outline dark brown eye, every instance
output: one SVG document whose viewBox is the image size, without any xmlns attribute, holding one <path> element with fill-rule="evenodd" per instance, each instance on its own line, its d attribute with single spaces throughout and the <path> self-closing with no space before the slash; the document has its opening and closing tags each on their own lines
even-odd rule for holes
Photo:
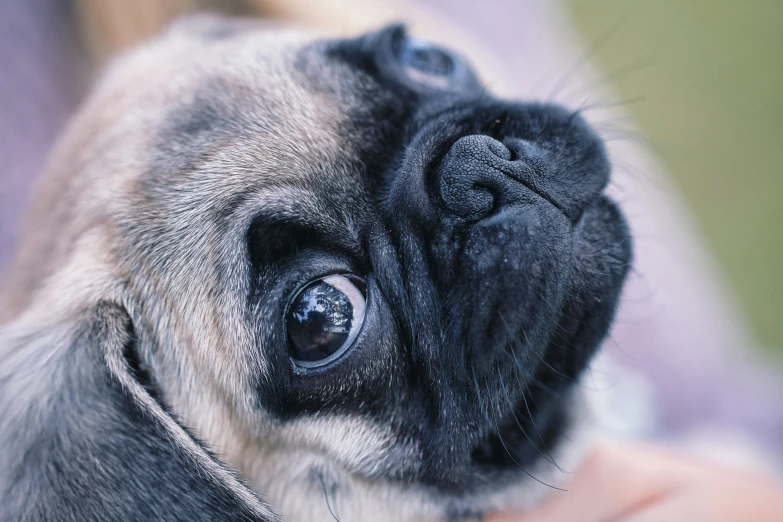
<svg viewBox="0 0 783 522">
<path fill-rule="evenodd" d="M 445 77 L 449 76 L 453 70 L 454 64 L 450 55 L 445 51 L 421 40 L 407 39 L 402 45 L 400 52 L 399 60 L 404 66 L 409 67 L 426 74 Z"/>
<path fill-rule="evenodd" d="M 450 52 L 424 41 L 405 37 L 397 39 L 394 46 L 397 59 L 410 78 L 420 84 L 436 89 L 444 89 L 452 83 L 452 77 L 455 70 L 455 61 Z"/>
<path fill-rule="evenodd" d="M 313 282 L 301 290 L 293 299 L 287 313 L 286 324 L 290 356 L 298 366 L 313 367 L 322 366 L 336 359 L 348 350 L 360 331 L 364 318 L 365 307 L 364 282 L 359 278 L 353 276 L 331 275 Z"/>
</svg>

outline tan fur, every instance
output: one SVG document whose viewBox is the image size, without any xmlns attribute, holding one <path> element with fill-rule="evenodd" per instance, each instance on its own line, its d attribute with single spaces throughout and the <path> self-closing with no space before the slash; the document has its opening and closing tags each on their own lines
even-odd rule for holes
<svg viewBox="0 0 783 522">
<path fill-rule="evenodd" d="M 151 338 L 163 347 L 152 360 L 162 391 L 177 417 L 242 472 L 246 470 L 243 452 L 252 451 L 274 431 L 268 419 L 259 419 L 250 407 L 248 377 L 265 369 L 248 360 L 252 338 L 233 303 L 213 306 L 222 299 L 203 261 L 222 255 L 212 235 L 216 232 L 204 218 L 233 197 L 252 190 L 246 208 L 308 198 L 280 192 L 288 189 L 265 185 L 308 174 L 308 161 L 330 161 L 346 146 L 337 132 L 342 112 L 331 100 L 322 100 L 317 93 L 303 91 L 290 76 L 291 52 L 308 40 L 294 32 L 247 31 L 225 42 L 203 42 L 199 33 L 205 26 L 203 18 L 177 24 L 159 39 L 127 55 L 111 65 L 57 147 L 38 188 L 21 244 L 5 277 L 0 300 L 4 338 L 22 330 L 75 317 L 78 311 L 102 300 L 121 303 L 141 330 L 141 350 Z M 168 223 L 157 223 L 152 216 L 161 211 L 144 191 L 142 177 L 167 174 L 145 172 L 152 136 L 165 125 L 168 108 L 186 102 L 208 78 L 219 77 L 231 95 L 249 101 L 247 107 L 265 111 L 257 120 L 276 116 L 278 122 L 266 143 L 220 143 L 193 169 L 204 174 L 201 182 L 211 187 L 202 193 L 197 185 L 186 187 L 192 207 L 175 216 L 160 216 Z M 149 239 L 159 243 L 146 260 L 128 256 L 138 249 L 120 229 L 142 218 L 144 213 L 164 234 Z M 372 428 L 357 426 L 365 455 L 344 454 L 345 462 L 360 462 L 374 449 Z M 173 437 L 186 447 L 193 442 L 178 435 L 176 425 L 170 422 Z M 224 44 L 233 48 L 229 62 Z M 116 357 L 109 364 L 122 364 Z M 199 232 L 192 223 L 205 227 Z M 247 459 L 255 467 L 258 459 Z"/>
</svg>

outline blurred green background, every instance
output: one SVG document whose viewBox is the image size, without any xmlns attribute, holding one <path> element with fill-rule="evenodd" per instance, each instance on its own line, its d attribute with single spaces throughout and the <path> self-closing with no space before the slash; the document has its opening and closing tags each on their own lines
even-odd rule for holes
<svg viewBox="0 0 783 522">
<path fill-rule="evenodd" d="M 740 300 L 758 340 L 764 346 L 783 354 L 783 230 L 783 108 L 783 0 L 667 0 L 661 1 L 569 0 L 572 15 L 586 43 L 608 38 L 606 42 L 596 46 L 595 59 L 605 71 L 615 71 L 652 57 L 652 63 L 611 79 L 623 99 L 645 98 L 626 107 L 651 145 L 664 161 L 679 187 Z"/>
</svg>

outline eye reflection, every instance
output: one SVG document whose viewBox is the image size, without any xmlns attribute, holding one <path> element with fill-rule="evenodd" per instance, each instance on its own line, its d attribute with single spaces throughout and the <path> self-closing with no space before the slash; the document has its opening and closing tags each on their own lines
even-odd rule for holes
<svg viewBox="0 0 783 522">
<path fill-rule="evenodd" d="M 286 321 L 289 348 L 289 352 L 296 364 L 306 367 L 322 366 L 335 359 L 347 350 L 353 342 L 361 327 L 364 318 L 365 298 L 357 283 L 363 286 L 363 282 L 352 276 L 332 275 L 315 281 L 299 292 L 290 305 Z"/>
</svg>

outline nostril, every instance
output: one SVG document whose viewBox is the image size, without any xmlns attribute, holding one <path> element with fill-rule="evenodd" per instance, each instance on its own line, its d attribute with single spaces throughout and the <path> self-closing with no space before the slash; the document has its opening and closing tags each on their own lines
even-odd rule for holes
<svg viewBox="0 0 783 522">
<path fill-rule="evenodd" d="M 538 176 L 542 175 L 545 168 L 546 160 L 545 153 L 540 146 L 532 142 L 526 140 L 515 138 L 509 138 L 503 143 L 509 151 L 509 160 L 524 162 L 525 166 L 531 173 Z"/>
<path fill-rule="evenodd" d="M 499 189 L 496 185 L 489 184 L 482 182 L 475 182 L 472 187 L 472 191 L 474 192 L 474 197 L 476 197 L 476 193 L 483 192 L 482 196 L 488 204 L 491 200 L 491 206 L 487 205 L 484 207 L 488 209 L 487 215 L 493 214 L 497 209 L 504 198 Z"/>
<path fill-rule="evenodd" d="M 485 145 L 490 152 L 501 159 L 508 161 L 513 161 L 513 152 L 507 146 L 500 142 L 489 137 L 485 137 L 487 138 L 484 142 Z"/>
<path fill-rule="evenodd" d="M 451 213 L 468 220 L 477 220 L 488 216 L 497 211 L 499 207 L 508 203 L 530 199 L 529 191 L 525 186 L 524 175 L 528 168 L 525 156 L 515 153 L 514 149 L 487 135 L 472 135 L 461 138 L 454 143 L 438 167 L 438 181 L 441 205 Z M 522 159 L 514 160 L 515 155 Z"/>
<path fill-rule="evenodd" d="M 468 220 L 480 219 L 494 212 L 504 191 L 505 177 L 497 168 L 497 164 L 510 157 L 510 151 L 501 143 L 487 136 L 474 135 L 461 138 L 454 143 L 441 162 L 437 170 L 440 201 L 441 205 L 451 213 Z"/>
</svg>

